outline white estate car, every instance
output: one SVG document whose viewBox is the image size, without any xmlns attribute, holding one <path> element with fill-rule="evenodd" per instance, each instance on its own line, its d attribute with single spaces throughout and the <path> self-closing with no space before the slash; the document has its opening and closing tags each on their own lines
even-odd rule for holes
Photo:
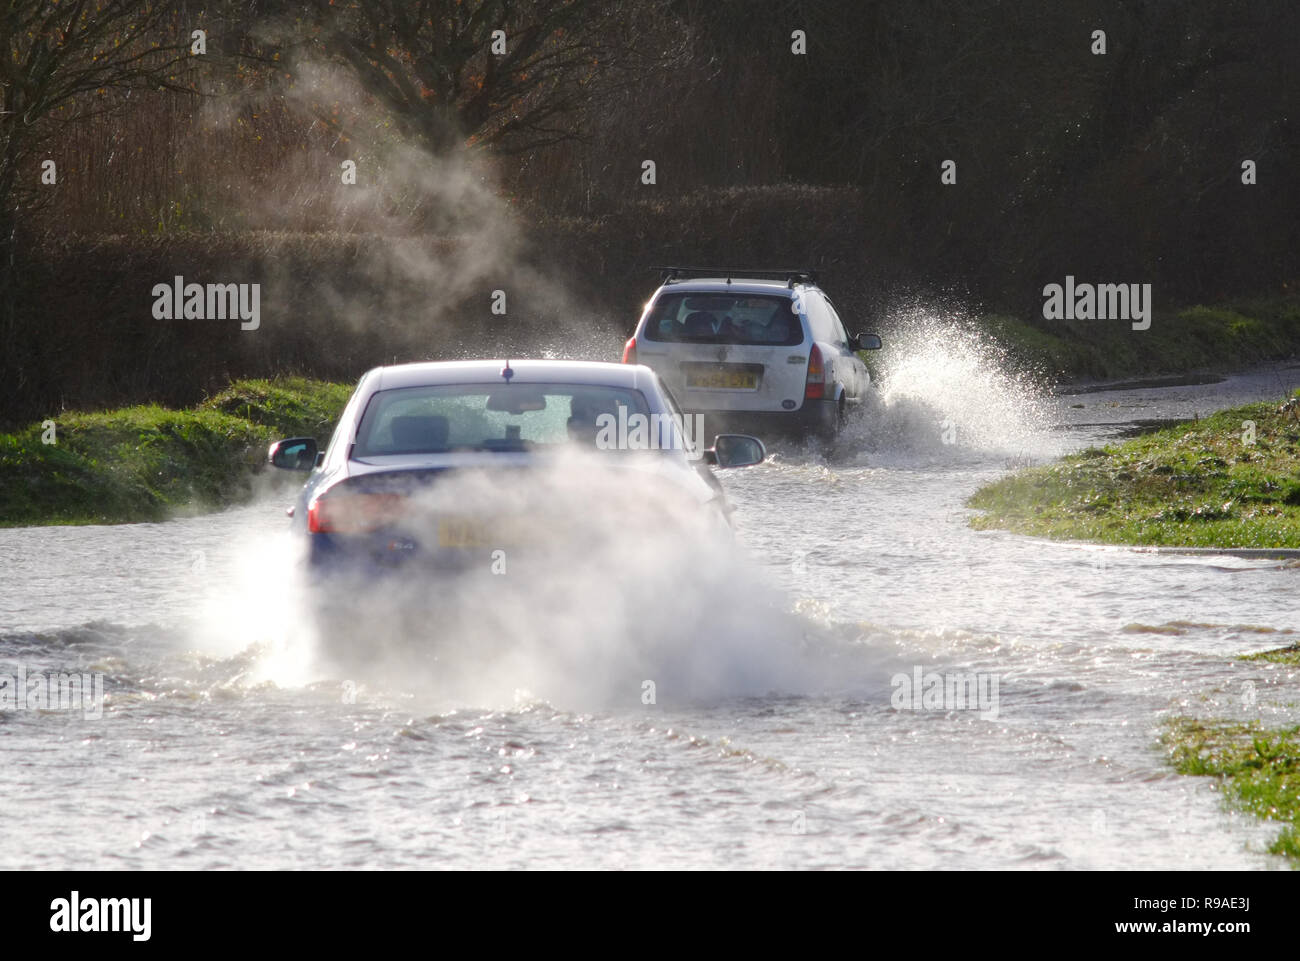
<svg viewBox="0 0 1300 961">
<path fill-rule="evenodd" d="M 741 428 L 754 433 L 835 436 L 851 408 L 862 401 L 870 387 L 870 375 L 856 351 L 881 348 L 880 338 L 873 334 L 848 334 L 834 307 L 811 271 L 664 267 L 662 284 L 650 299 L 634 333 L 624 346 L 623 363 L 646 365 L 656 371 L 685 411 L 704 415 L 706 430 L 728 431 Z"/>
</svg>

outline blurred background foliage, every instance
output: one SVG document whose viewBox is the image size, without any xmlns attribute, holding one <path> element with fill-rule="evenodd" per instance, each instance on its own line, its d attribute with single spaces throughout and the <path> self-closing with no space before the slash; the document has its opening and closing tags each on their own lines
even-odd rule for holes
<svg viewBox="0 0 1300 961">
<path fill-rule="evenodd" d="M 359 365 L 476 343 L 482 350 L 557 331 L 551 313 L 617 340 L 655 284 L 645 266 L 665 260 L 815 264 L 848 314 L 878 320 L 898 301 L 948 301 L 1016 316 L 1057 336 L 1041 318 L 1041 287 L 1073 273 L 1080 281 L 1153 283 L 1160 307 L 1293 295 L 1297 277 L 1299 4 L 1247 0 L 578 0 L 263 0 L 186 3 L 139 0 L 0 0 L 0 287 L 0 419 L 15 421 L 66 405 L 191 397 L 234 376 L 292 371 L 351 377 Z M 282 310 L 254 346 L 231 332 L 154 322 L 147 290 L 178 272 L 195 281 L 264 281 L 263 310 Z M 567 297 L 515 297 L 510 330 L 486 315 L 487 290 L 555 276 Z M 444 244 L 482 245 L 484 268 L 471 284 L 438 290 Z M 405 275 L 374 266 L 401 257 L 376 238 L 425 238 L 422 267 Z M 358 163 L 358 189 L 340 185 L 342 161 Z M 58 184 L 40 184 L 44 159 L 57 161 Z M 940 184 L 942 161 L 956 161 L 957 185 Z M 1258 185 L 1242 185 L 1242 160 L 1256 162 Z M 806 32 L 807 55 L 792 54 L 792 31 Z M 656 184 L 641 184 L 642 161 L 656 162 Z M 206 53 L 192 56 L 193 30 L 206 31 Z M 1093 54 L 1093 30 L 1105 30 L 1106 55 Z M 492 53 L 494 30 L 505 31 L 506 54 Z"/>
</svg>

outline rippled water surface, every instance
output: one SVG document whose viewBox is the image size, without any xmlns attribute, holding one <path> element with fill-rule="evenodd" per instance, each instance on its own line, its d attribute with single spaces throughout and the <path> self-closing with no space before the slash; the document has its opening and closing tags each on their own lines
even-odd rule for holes
<svg viewBox="0 0 1300 961">
<path fill-rule="evenodd" d="M 241 509 L 154 525 L 0 530 L 0 672 L 103 671 L 107 699 L 100 719 L 69 711 L 0 711 L 0 828 L 6 837 L 0 867 L 440 867 L 1267 868 L 1278 863 L 1263 851 L 1276 829 L 1225 809 L 1209 782 L 1171 774 L 1158 741 L 1164 720 L 1179 713 L 1295 723 L 1300 682 L 1295 669 L 1232 659 L 1294 641 L 1300 570 L 1270 561 L 1133 552 L 970 531 L 965 497 L 1010 468 L 1120 436 L 1136 423 L 1186 418 L 1296 387 L 1297 369 L 1241 375 L 1213 384 L 1132 387 L 1053 396 L 1024 387 L 959 346 L 913 350 L 883 384 L 880 399 L 832 454 L 778 448 L 770 464 L 724 476 L 736 513 L 740 558 L 691 547 L 639 557 L 636 577 L 609 576 L 554 605 L 538 604 L 561 584 L 527 584 L 528 611 L 485 632 L 448 637 L 434 621 L 412 642 L 447 652 L 423 667 L 344 674 L 317 659 L 292 580 L 281 493 Z M 891 677 L 916 671 L 995 676 L 997 710 L 895 710 Z M 448 683 L 448 657 L 473 665 Z"/>
</svg>

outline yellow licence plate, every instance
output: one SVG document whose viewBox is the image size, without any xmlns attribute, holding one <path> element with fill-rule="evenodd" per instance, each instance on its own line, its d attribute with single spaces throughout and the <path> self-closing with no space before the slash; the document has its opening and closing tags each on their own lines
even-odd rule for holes
<svg viewBox="0 0 1300 961">
<path fill-rule="evenodd" d="M 687 386 L 691 388 L 726 389 L 758 389 L 758 376 L 756 372 L 750 371 L 702 371 L 687 373 Z"/>
<path fill-rule="evenodd" d="M 483 520 L 472 518 L 445 518 L 438 521 L 438 544 L 444 548 L 497 548 L 527 544 L 531 539 L 516 521 L 499 519 Z"/>
</svg>

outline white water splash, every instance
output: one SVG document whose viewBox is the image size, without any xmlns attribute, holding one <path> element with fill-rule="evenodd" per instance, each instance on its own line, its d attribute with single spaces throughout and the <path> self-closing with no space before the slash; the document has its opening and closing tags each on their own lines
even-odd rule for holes
<svg viewBox="0 0 1300 961">
<path fill-rule="evenodd" d="M 1036 461 L 1055 453 L 1048 434 L 1053 406 L 1033 373 L 1015 370 L 1002 346 L 968 320 L 915 307 L 894 318 L 895 333 L 888 337 L 876 365 L 883 373 L 861 417 L 855 418 L 841 447 L 863 452 L 871 462 L 896 458 L 950 461 L 985 461 L 992 457 Z"/>
</svg>

